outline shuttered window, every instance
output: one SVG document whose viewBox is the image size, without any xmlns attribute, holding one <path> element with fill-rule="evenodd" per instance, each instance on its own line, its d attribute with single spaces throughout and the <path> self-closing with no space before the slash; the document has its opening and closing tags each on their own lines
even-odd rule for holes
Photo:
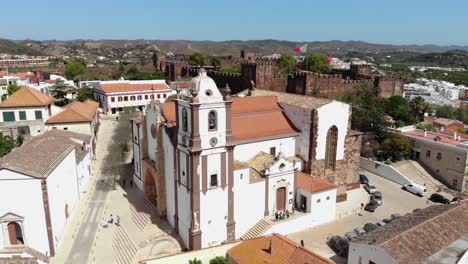
<svg viewBox="0 0 468 264">
<path fill-rule="evenodd" d="M 14 112 L 3 112 L 3 118 L 4 122 L 10 122 L 15 121 L 15 117 Z"/>
<path fill-rule="evenodd" d="M 42 111 L 35 111 L 35 116 L 36 120 L 41 120 L 42 118 Z"/>
<path fill-rule="evenodd" d="M 19 119 L 22 120 L 26 120 L 26 112 L 24 111 L 19 111 Z"/>
</svg>

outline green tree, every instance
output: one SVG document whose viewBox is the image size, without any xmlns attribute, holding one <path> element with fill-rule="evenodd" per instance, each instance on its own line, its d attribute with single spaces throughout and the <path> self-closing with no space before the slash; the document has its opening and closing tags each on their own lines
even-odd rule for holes
<svg viewBox="0 0 468 264">
<path fill-rule="evenodd" d="M 454 119 L 456 116 L 456 109 L 449 105 L 445 105 L 437 107 L 436 112 L 436 116 L 439 117 L 451 119 Z"/>
<path fill-rule="evenodd" d="M 200 51 L 198 51 L 190 55 L 189 62 L 191 65 L 198 66 L 204 66 L 208 59 L 208 54 L 205 53 Z"/>
<path fill-rule="evenodd" d="M 197 259 L 197 258 L 192 259 L 194 260 L 189 260 L 189 264 L 202 264 L 202 261 Z"/>
<path fill-rule="evenodd" d="M 383 160 L 390 160 L 394 162 L 401 160 L 408 156 L 411 152 L 411 145 L 409 139 L 403 136 L 394 134 L 392 136 L 384 140 L 382 144 L 380 145 L 380 149 L 381 153 L 380 154 Z"/>
<path fill-rule="evenodd" d="M 296 69 L 296 60 L 293 54 L 289 53 L 283 53 L 285 54 L 281 54 L 281 55 L 277 62 L 281 74 L 288 74 L 293 73 Z"/>
<path fill-rule="evenodd" d="M 176 101 L 177 97 L 174 93 L 173 95 L 171 95 L 166 98 L 166 102 L 172 102 Z"/>
<path fill-rule="evenodd" d="M 220 68 L 221 66 L 221 58 L 216 56 L 212 57 L 211 58 L 211 65 L 215 67 L 216 68 Z"/>
<path fill-rule="evenodd" d="M 468 122 L 468 105 L 463 104 L 457 109 L 456 113 L 456 117 L 458 121 L 459 120 L 465 123 L 466 125 Z"/>
<path fill-rule="evenodd" d="M 65 88 L 66 90 L 67 86 L 63 80 L 59 79 L 57 79 L 54 86 L 52 86 L 51 90 L 51 94 L 54 98 L 58 99 L 62 99 L 66 97 L 66 93 Z"/>
<path fill-rule="evenodd" d="M 415 120 L 411 114 L 411 110 L 409 104 L 407 100 L 401 96 L 393 96 L 387 99 L 385 103 L 385 111 L 388 115 L 392 116 L 395 120 L 402 121 L 405 123 L 411 123 Z"/>
<path fill-rule="evenodd" d="M 320 53 L 311 53 L 306 56 L 303 63 L 306 70 L 321 73 L 327 73 L 331 70 L 331 66 L 328 62 L 328 58 L 327 55 Z"/>
<path fill-rule="evenodd" d="M 11 95 L 20 89 L 20 87 L 14 82 L 10 83 L 7 87 L 7 91 L 8 95 Z"/>
<path fill-rule="evenodd" d="M 415 118 L 415 122 L 418 123 L 422 121 L 423 120 L 424 112 L 425 114 L 428 110 L 429 108 L 429 104 L 421 97 L 419 95 L 411 100 L 409 104 L 410 106 L 411 112 L 414 116 Z"/>
<path fill-rule="evenodd" d="M 6 136 L 0 135 L 0 157 L 2 157 L 8 154 L 17 144 L 16 140 L 12 137 L 10 136 Z"/>
<path fill-rule="evenodd" d="M 137 75 L 135 74 L 139 73 L 139 71 L 136 65 L 132 65 L 127 71 L 127 74 L 130 75 Z"/>
<path fill-rule="evenodd" d="M 77 90 L 77 100 L 82 102 L 88 99 L 93 100 L 93 92 L 92 88 L 88 87 L 89 86 L 85 86 L 80 88 Z"/>
<path fill-rule="evenodd" d="M 229 262 L 227 258 L 223 256 L 219 256 L 215 257 L 216 258 L 210 260 L 209 264 L 229 264 Z"/>
<path fill-rule="evenodd" d="M 65 69 L 65 77 L 70 80 L 74 80 L 78 77 L 85 74 L 86 72 L 86 65 L 84 61 L 82 60 L 75 59 L 73 62 L 66 64 Z"/>
</svg>

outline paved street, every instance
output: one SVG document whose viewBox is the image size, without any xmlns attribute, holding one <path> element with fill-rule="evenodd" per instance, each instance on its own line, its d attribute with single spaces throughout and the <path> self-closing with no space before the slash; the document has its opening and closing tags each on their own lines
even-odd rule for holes
<svg viewBox="0 0 468 264">
<path fill-rule="evenodd" d="M 338 263 L 346 263 L 346 260 L 338 256 L 330 249 L 326 243 L 326 239 L 334 235 L 338 235 L 343 236 L 346 232 L 351 231 L 357 227 L 361 227 L 367 223 L 375 223 L 389 216 L 394 213 L 398 213 L 402 215 L 413 211 L 414 209 L 426 207 L 434 203 L 427 200 L 427 196 L 422 198 L 414 195 L 401 189 L 401 186 L 364 170 L 363 174 L 367 175 L 371 183 L 375 185 L 377 189 L 382 192 L 383 198 L 383 205 L 378 208 L 374 214 L 363 210 L 360 215 L 356 214 L 345 217 L 331 223 L 319 226 L 315 228 L 308 229 L 287 236 L 298 243 L 303 239 L 305 243 L 305 247 L 333 260 Z"/>
</svg>

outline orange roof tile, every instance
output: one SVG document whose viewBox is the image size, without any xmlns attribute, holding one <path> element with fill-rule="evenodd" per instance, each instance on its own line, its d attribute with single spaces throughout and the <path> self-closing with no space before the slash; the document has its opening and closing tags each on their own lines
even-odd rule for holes
<svg viewBox="0 0 468 264">
<path fill-rule="evenodd" d="M 168 85 L 164 83 L 149 83 L 145 84 L 125 83 L 101 83 L 100 85 L 103 91 L 106 92 L 125 92 L 132 91 L 153 90 L 161 90 L 170 89 Z"/>
<path fill-rule="evenodd" d="M 452 138 L 451 136 L 439 133 L 435 133 L 427 131 L 426 136 L 424 136 L 424 131 L 420 130 L 411 130 L 409 131 L 403 132 L 402 135 L 404 135 L 411 136 L 428 140 L 436 141 L 440 143 L 450 144 L 451 145 L 455 145 L 455 146 L 460 144 L 463 143 Z"/>
<path fill-rule="evenodd" d="M 21 87 L 20 89 L 10 96 L 4 101 L 0 104 L 0 108 L 21 107 L 44 106 L 51 104 L 54 100 L 54 98 L 49 96 L 34 89 L 27 87 Z"/>
<path fill-rule="evenodd" d="M 301 188 L 310 193 L 314 193 L 326 190 L 332 189 L 338 187 L 336 185 L 327 181 L 326 180 L 316 176 L 312 176 L 304 173 L 302 172 L 296 172 L 296 181 L 297 187 Z"/>
<path fill-rule="evenodd" d="M 4 76 L 8 75 L 8 72 L 6 71 L 0 71 L 0 76 Z"/>
<path fill-rule="evenodd" d="M 246 240 L 230 249 L 227 253 L 229 257 L 233 259 L 236 263 L 241 264 L 247 263 L 252 264 L 297 264 L 303 264 L 307 263 L 312 264 L 330 264 L 334 262 L 321 256 L 298 245 L 289 239 L 281 235 L 274 233 L 273 235 Z"/>
<path fill-rule="evenodd" d="M 93 120 L 98 110 L 99 103 L 88 100 L 84 102 L 75 101 L 65 106 L 63 111 L 49 118 L 46 123 L 48 124 L 61 123 L 89 122 Z"/>
<path fill-rule="evenodd" d="M 280 111 L 281 109 L 278 104 L 276 96 L 260 96 L 256 97 L 251 97 L 233 98 L 232 109 L 232 113 L 233 115 L 249 113 L 256 112 Z"/>
</svg>

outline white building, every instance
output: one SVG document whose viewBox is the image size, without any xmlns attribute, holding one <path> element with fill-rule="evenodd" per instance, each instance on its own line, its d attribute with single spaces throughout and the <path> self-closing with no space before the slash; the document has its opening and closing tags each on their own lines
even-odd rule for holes
<svg viewBox="0 0 468 264">
<path fill-rule="evenodd" d="M 32 256 L 38 258 L 40 263 L 45 263 L 49 259 L 45 256 L 54 256 L 61 244 L 65 228 L 73 215 L 76 204 L 89 179 L 90 171 L 90 164 L 88 147 L 90 136 L 64 131 L 55 130 L 47 132 L 40 136 L 34 137 L 2 158 L 0 169 L 0 230 L 0 258 L 7 258 L 13 255 Z"/>
<path fill-rule="evenodd" d="M 117 81 L 102 81 L 93 85 L 94 89 L 93 90 L 95 100 L 99 101 L 105 113 L 111 113 L 113 114 L 124 111 L 124 109 L 136 109 L 143 111 L 146 105 L 148 105 L 151 100 L 158 100 L 163 103 L 173 92 L 170 87 L 165 83 L 165 80 L 145 80 L 139 81 L 119 80 Z"/>
<path fill-rule="evenodd" d="M 319 174 L 334 175 L 337 163 L 347 159 L 343 145 L 349 135 L 348 126 L 350 110 L 348 105 L 325 99 L 319 99 L 302 111 L 314 114 L 320 121 L 312 132 L 310 123 L 305 123 L 298 119 L 291 120 L 279 103 L 276 96 L 262 96 L 231 98 L 230 91 L 224 91 L 224 97 L 202 68 L 199 76 L 192 79 L 190 88 L 180 94 L 175 103 L 151 102 L 146 111 L 146 118 L 132 120 L 132 133 L 134 156 L 133 181 L 145 193 L 145 197 L 155 205 L 160 215 L 165 215 L 188 249 L 198 249 L 218 245 L 241 238 L 276 232 L 284 235 L 333 220 L 335 216 L 335 206 L 337 195 L 337 186 L 320 177 L 311 177 L 316 165 L 322 168 Z M 299 211 L 293 219 L 268 226 L 257 235 L 251 228 L 258 223 L 274 219 L 277 212 L 292 212 L 293 208 Z M 290 106 L 288 114 L 301 113 L 301 108 Z M 309 173 L 301 173 L 306 162 Z M 294 127 L 295 123 L 300 124 L 303 132 Z M 315 141 L 309 143 L 312 133 Z M 355 185 L 353 181 L 349 183 L 350 187 Z M 311 160 L 320 165 L 310 164 Z M 307 155 L 305 162 L 302 154 Z M 347 183 L 340 183 L 345 188 Z"/>
</svg>

